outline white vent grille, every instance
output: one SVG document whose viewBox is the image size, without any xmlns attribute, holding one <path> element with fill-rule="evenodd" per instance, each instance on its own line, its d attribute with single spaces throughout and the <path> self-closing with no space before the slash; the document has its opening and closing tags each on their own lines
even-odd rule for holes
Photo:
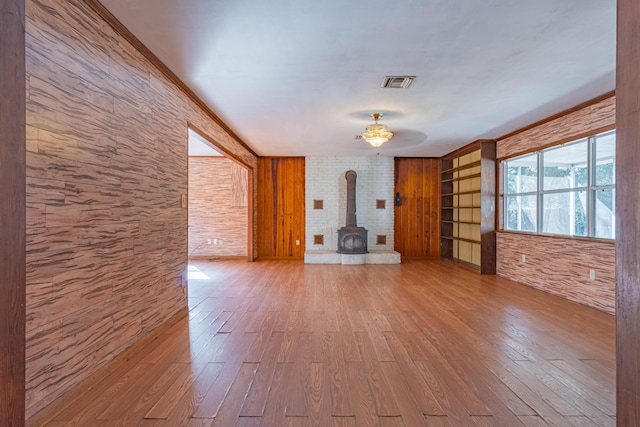
<svg viewBox="0 0 640 427">
<path fill-rule="evenodd" d="M 381 84 L 381 88 L 393 88 L 404 89 L 409 88 L 416 76 L 386 76 Z"/>
</svg>

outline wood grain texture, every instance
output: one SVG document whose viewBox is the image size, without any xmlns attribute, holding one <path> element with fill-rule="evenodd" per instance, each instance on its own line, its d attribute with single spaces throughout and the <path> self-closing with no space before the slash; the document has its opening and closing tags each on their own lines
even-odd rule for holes
<svg viewBox="0 0 640 427">
<path fill-rule="evenodd" d="M 618 30 L 617 37 L 617 136 L 616 177 L 616 257 L 617 276 L 616 291 L 617 347 L 617 406 L 619 426 L 640 425 L 640 272 L 638 267 L 640 263 L 640 253 L 638 249 L 640 202 L 640 112 L 640 81 L 637 70 L 640 65 L 640 54 L 637 43 L 638 29 L 640 25 L 640 11 L 636 2 L 629 0 L 618 0 L 617 5 Z"/>
<path fill-rule="evenodd" d="M 615 314 L 615 246 L 613 242 L 591 241 L 584 239 L 571 239 L 503 232 L 498 232 L 497 237 L 497 274 L 588 306 L 593 307 L 611 314 Z M 589 278 L 589 269 L 595 269 L 595 281 Z M 526 262 L 522 263 L 522 255 L 526 255 Z"/>
<path fill-rule="evenodd" d="M 179 87 L 85 3 L 56 0 L 31 0 L 26 3 L 27 149 L 27 251 L 26 414 L 29 418 L 149 334 L 186 305 L 187 210 L 180 207 L 181 195 L 187 194 L 187 123 L 192 123 L 251 167 L 257 166 L 257 159 Z"/>
<path fill-rule="evenodd" d="M 282 258 L 303 259 L 305 244 L 305 158 L 260 158 L 258 164 L 258 200 L 257 204 L 258 216 L 258 258 Z"/>
<path fill-rule="evenodd" d="M 25 149 L 26 145 L 25 120 L 25 17 L 24 1 L 11 0 L 2 2 L 0 9 L 0 193 L 0 315 L 0 425 L 18 427 L 24 424 L 25 416 L 25 280 L 25 238 L 26 220 Z"/>
<path fill-rule="evenodd" d="M 189 256 L 246 256 L 248 240 L 248 211 L 246 202 L 248 178 L 246 170 L 231 160 L 221 157 L 189 157 L 189 196 L 188 200 L 189 208 L 188 236 L 189 244 Z M 239 169 L 245 170 L 243 174 Z"/>
<path fill-rule="evenodd" d="M 604 98 L 595 103 L 589 103 L 582 108 L 560 116 L 552 120 L 545 120 L 538 125 L 517 133 L 499 139 L 497 146 L 497 157 L 501 159 L 529 151 L 542 148 L 550 144 L 566 142 L 587 135 L 604 128 L 616 126 L 616 98 L 613 94 L 609 94 Z"/>
<path fill-rule="evenodd" d="M 157 426 L 309 426 L 427 426 L 615 425 L 615 317 L 494 275 L 480 275 L 445 259 L 407 260 L 402 265 L 347 266 L 305 265 L 298 261 L 237 261 L 199 262 L 193 264 L 210 278 L 193 284 L 189 296 L 190 314 L 114 372 L 50 419 L 46 425 L 122 425 Z"/>
<path fill-rule="evenodd" d="M 615 271 L 615 245 L 606 243 L 567 238 L 556 239 L 543 236 L 499 232 L 497 236 L 497 274 L 565 297 L 573 301 L 589 305 L 610 313 L 614 313 Z M 615 96 L 608 96 L 594 104 L 590 104 L 582 108 L 509 137 L 498 141 L 497 150 L 500 158 L 540 148 L 553 143 L 567 142 L 606 127 L 613 127 L 616 122 Z M 589 280 L 589 271 L 592 268 L 596 270 L 596 280 Z M 528 258 L 526 264 L 520 261 L 523 254 Z"/>
<path fill-rule="evenodd" d="M 428 158 L 395 158 L 395 192 L 400 192 L 401 206 L 395 206 L 394 218 L 395 224 L 394 234 L 395 238 L 395 245 L 394 250 L 400 253 L 402 257 L 414 258 L 427 257 L 439 257 L 440 250 L 440 160 Z"/>
</svg>

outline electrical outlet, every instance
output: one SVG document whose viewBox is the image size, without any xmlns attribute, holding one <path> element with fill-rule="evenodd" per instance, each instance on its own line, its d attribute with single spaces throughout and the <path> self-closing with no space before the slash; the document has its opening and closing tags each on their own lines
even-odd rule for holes
<svg viewBox="0 0 640 427">
<path fill-rule="evenodd" d="M 298 245 L 300 245 L 300 240 L 296 240 L 296 245 L 300 246 Z"/>
<path fill-rule="evenodd" d="M 212 242 L 212 240 L 211 239 L 207 239 L 207 244 L 211 244 Z"/>
<path fill-rule="evenodd" d="M 216 245 L 218 244 L 218 240 L 217 239 L 213 239 L 213 244 Z"/>
<path fill-rule="evenodd" d="M 523 254 L 521 257 L 522 262 L 525 263 L 526 261 L 526 255 Z"/>
<path fill-rule="evenodd" d="M 590 269 L 589 272 L 589 277 L 591 280 L 595 280 L 595 271 L 594 269 Z"/>
<path fill-rule="evenodd" d="M 221 239 L 219 239 L 219 245 L 222 245 L 223 244 L 223 240 Z"/>
</svg>

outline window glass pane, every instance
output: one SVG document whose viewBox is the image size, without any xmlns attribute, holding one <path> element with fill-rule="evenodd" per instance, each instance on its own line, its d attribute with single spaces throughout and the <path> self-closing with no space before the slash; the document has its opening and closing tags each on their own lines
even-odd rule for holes
<svg viewBox="0 0 640 427">
<path fill-rule="evenodd" d="M 615 132 L 611 133 L 603 134 L 596 137 L 595 146 L 595 156 L 596 160 L 595 173 L 595 185 L 611 185 L 615 183 L 615 147 L 616 143 Z"/>
<path fill-rule="evenodd" d="M 537 191 L 537 154 L 533 154 L 512 159 L 507 161 L 504 170 L 507 175 L 506 184 L 506 194 L 533 192 Z"/>
<path fill-rule="evenodd" d="M 536 221 L 537 215 L 537 203 L 536 205 L 537 198 L 534 194 L 529 196 L 510 196 L 506 197 L 506 203 L 505 228 L 508 230 L 535 232 L 537 231 Z"/>
<path fill-rule="evenodd" d="M 542 233 L 587 236 L 587 224 L 586 211 L 587 195 L 586 191 L 578 191 L 576 192 L 568 192 L 548 194 L 543 195 L 543 212 Z"/>
<path fill-rule="evenodd" d="M 543 171 L 544 176 L 543 185 L 543 190 L 567 189 L 581 187 L 586 187 L 588 182 L 588 148 L 587 139 L 576 143 L 543 151 L 543 162 L 544 166 Z"/>
<path fill-rule="evenodd" d="M 595 227 L 595 237 L 613 239 L 615 238 L 615 189 L 594 190 L 595 200 L 595 211 L 594 215 Z"/>
</svg>

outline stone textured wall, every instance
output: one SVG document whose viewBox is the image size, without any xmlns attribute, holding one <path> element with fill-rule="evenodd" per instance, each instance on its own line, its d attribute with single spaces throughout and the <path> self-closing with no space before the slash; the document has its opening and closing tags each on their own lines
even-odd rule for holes
<svg viewBox="0 0 640 427">
<path fill-rule="evenodd" d="M 26 402 L 28 418 L 88 377 L 187 306 L 184 289 L 187 258 L 187 210 L 181 207 L 181 196 L 187 194 L 187 127 L 190 122 L 253 168 L 258 160 L 231 136 L 82 1 L 32 0 L 26 1 L 27 188 L 27 265 Z"/>
<path fill-rule="evenodd" d="M 247 205 L 247 174 L 245 169 L 229 159 L 222 157 L 189 157 L 189 184 L 188 227 L 189 257 L 228 256 L 247 256 L 248 214 Z"/>
<path fill-rule="evenodd" d="M 517 233 L 497 232 L 497 274 L 504 277 L 541 289 L 569 299 L 613 314 L 615 310 L 615 246 L 613 242 L 522 234 Z M 571 139 L 615 124 L 615 97 L 609 97 L 597 103 L 497 142 L 497 151 L 500 158 L 539 148 L 555 142 L 566 142 Z M 595 281 L 589 278 L 589 269 L 594 269 L 596 274 Z M 522 255 L 526 255 L 526 262 L 522 263 Z"/>
<path fill-rule="evenodd" d="M 394 161 L 393 157 L 373 156 L 371 157 L 307 157 L 305 174 L 306 202 L 306 250 L 337 250 L 337 230 L 345 225 L 346 215 L 346 185 L 345 172 L 352 169 L 357 173 L 356 192 L 357 223 L 368 230 L 368 250 L 393 250 L 394 246 Z M 386 245 L 376 245 L 376 235 L 386 235 Z M 324 235 L 324 245 L 314 244 L 314 235 Z M 323 200 L 323 209 L 314 209 L 314 200 Z M 376 200 L 385 200 L 385 209 L 377 209 Z"/>
</svg>

